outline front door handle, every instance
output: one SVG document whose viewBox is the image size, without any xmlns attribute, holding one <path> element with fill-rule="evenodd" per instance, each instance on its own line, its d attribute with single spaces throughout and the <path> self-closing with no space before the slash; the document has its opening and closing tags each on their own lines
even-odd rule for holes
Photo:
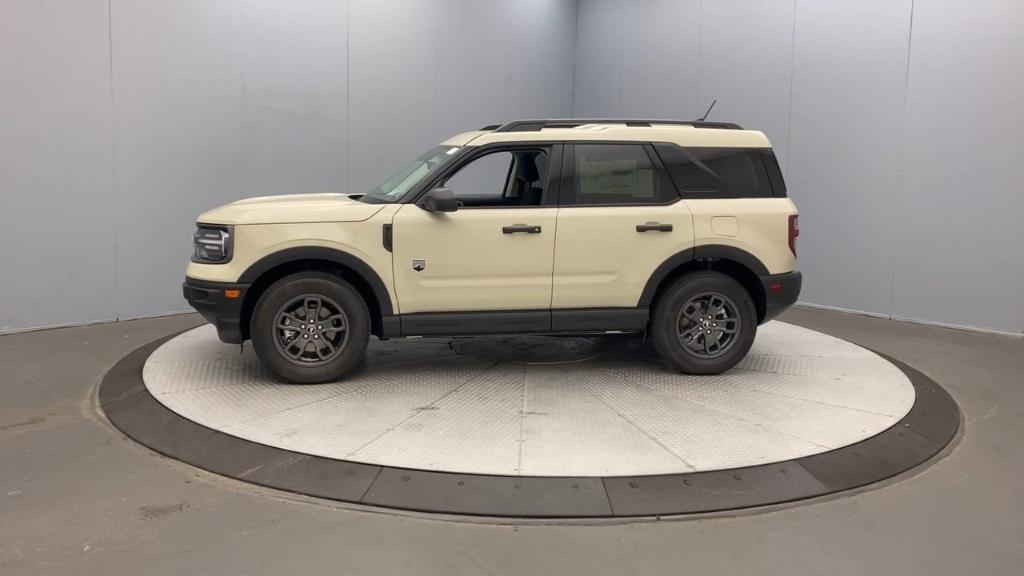
<svg viewBox="0 0 1024 576">
<path fill-rule="evenodd" d="M 673 228 L 672 224 L 663 224 L 656 222 L 646 222 L 648 223 L 636 225 L 636 232 L 643 232 L 654 231 L 661 232 L 671 232 Z"/>
<path fill-rule="evenodd" d="M 515 225 L 505 226 L 502 229 L 503 234 L 526 233 L 533 234 L 537 234 L 541 233 L 541 226 L 521 224 L 513 224 Z"/>
</svg>

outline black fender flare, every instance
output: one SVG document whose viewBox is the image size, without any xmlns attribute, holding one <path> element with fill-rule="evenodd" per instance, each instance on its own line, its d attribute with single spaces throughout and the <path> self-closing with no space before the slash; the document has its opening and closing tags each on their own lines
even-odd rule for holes
<svg viewBox="0 0 1024 576">
<path fill-rule="evenodd" d="M 292 262 L 304 260 L 318 260 L 331 262 L 350 269 L 361 277 L 369 286 L 377 300 L 382 316 L 391 316 L 394 310 L 390 296 L 385 284 L 373 268 L 359 258 L 341 250 L 318 246 L 308 246 L 284 249 L 266 256 L 249 266 L 241 275 L 238 282 L 250 284 L 254 282 L 265 273 L 278 266 Z"/>
<path fill-rule="evenodd" d="M 646 283 L 639 300 L 637 307 L 650 307 L 659 288 L 666 277 L 679 267 L 696 261 L 731 260 L 746 267 L 758 276 L 765 276 L 769 274 L 767 267 L 754 255 L 744 250 L 732 246 L 713 244 L 707 244 L 686 249 L 671 256 L 656 268 Z"/>
</svg>

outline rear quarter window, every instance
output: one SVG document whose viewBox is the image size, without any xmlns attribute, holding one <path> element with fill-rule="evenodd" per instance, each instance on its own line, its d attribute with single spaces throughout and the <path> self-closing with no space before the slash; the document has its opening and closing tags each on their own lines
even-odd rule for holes
<svg viewBox="0 0 1024 576">
<path fill-rule="evenodd" d="M 683 198 L 693 199 L 708 198 L 753 198 L 785 196 L 785 189 L 775 190 L 766 165 L 767 159 L 773 163 L 781 188 L 781 175 L 772 153 L 766 158 L 762 150 L 755 148 L 681 147 L 674 144 L 661 143 L 654 145 L 671 179 Z"/>
</svg>

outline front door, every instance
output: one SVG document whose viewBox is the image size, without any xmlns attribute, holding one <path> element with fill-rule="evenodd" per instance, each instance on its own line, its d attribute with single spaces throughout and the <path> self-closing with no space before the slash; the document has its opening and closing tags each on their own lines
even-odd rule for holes
<svg viewBox="0 0 1024 576">
<path fill-rule="evenodd" d="M 535 311 L 534 319 L 544 318 L 546 328 L 552 293 L 553 256 L 557 207 L 549 194 L 550 166 L 553 146 L 512 146 L 483 149 L 453 169 L 440 185 L 451 189 L 462 204 L 456 212 L 431 213 L 415 204 L 405 204 L 395 215 L 393 221 L 393 262 L 395 286 L 404 328 L 407 314 L 495 311 Z"/>
</svg>

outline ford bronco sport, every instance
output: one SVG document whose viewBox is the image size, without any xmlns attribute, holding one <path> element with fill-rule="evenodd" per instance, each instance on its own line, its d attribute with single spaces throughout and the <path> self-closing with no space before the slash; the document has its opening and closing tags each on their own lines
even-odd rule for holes
<svg viewBox="0 0 1024 576">
<path fill-rule="evenodd" d="M 419 157 L 366 194 L 311 194 L 250 198 L 220 207 L 200 215 L 184 286 L 184 297 L 215 326 L 222 341 L 239 344 L 250 338 L 263 365 L 282 379 L 298 383 L 327 382 L 346 376 L 360 362 L 371 334 L 381 338 L 499 334 L 564 334 L 645 333 L 674 369 L 693 374 L 715 374 L 731 368 L 747 354 L 759 326 L 797 300 L 802 274 L 794 270 L 798 219 L 767 137 L 726 122 L 568 119 L 515 121 L 454 136 Z"/>
</svg>

